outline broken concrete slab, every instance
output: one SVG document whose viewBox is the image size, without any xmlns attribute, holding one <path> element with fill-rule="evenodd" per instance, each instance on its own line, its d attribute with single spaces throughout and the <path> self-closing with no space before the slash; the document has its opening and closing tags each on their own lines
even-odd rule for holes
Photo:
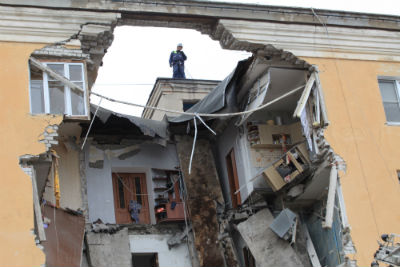
<svg viewBox="0 0 400 267">
<path fill-rule="evenodd" d="M 276 266 L 295 267 L 304 266 L 300 258 L 288 242 L 279 238 L 268 226 L 273 222 L 274 218 L 268 209 L 263 209 L 244 222 L 237 225 L 237 227 L 241 235 L 247 244 L 256 261 L 258 267 Z"/>
<path fill-rule="evenodd" d="M 132 266 L 132 262 L 130 246 L 129 241 L 128 228 L 123 228 L 123 229 L 113 234 L 105 233 L 101 233 L 87 232 L 86 237 L 88 252 L 89 259 L 91 266 L 96 267 L 128 267 Z"/>
</svg>

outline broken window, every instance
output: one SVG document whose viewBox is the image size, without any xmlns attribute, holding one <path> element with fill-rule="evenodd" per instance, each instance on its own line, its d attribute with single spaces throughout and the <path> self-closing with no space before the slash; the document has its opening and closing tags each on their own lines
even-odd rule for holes
<svg viewBox="0 0 400 267">
<path fill-rule="evenodd" d="M 383 103 L 386 116 L 387 122 L 392 123 L 400 123 L 400 87 L 399 80 L 391 79 L 379 79 L 378 81 Z"/>
<path fill-rule="evenodd" d="M 60 81 L 31 65 L 30 70 L 30 94 L 31 114 L 64 114 L 70 116 L 87 116 L 87 106 L 85 93 L 72 89 Z M 84 64 L 82 63 L 52 62 L 41 62 L 42 64 L 58 74 L 66 78 L 79 87 L 86 91 L 85 81 Z"/>
</svg>

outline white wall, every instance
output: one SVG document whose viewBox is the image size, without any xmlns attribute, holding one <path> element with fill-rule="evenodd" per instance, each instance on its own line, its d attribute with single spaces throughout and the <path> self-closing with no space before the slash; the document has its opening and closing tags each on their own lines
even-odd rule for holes
<svg viewBox="0 0 400 267">
<path fill-rule="evenodd" d="M 158 253 L 159 267 L 191 267 L 191 263 L 188 248 L 186 243 L 184 242 L 178 246 L 174 247 L 169 250 L 167 243 L 167 240 L 173 236 L 167 234 L 165 235 L 129 235 L 130 244 L 130 248 L 132 253 Z"/>
<path fill-rule="evenodd" d="M 89 167 L 89 151 L 90 143 L 85 147 L 87 190 L 89 212 L 89 221 L 93 222 L 100 218 L 105 223 L 115 223 L 114 199 L 112 181 L 112 172 L 142 173 L 146 174 L 147 189 L 149 194 L 153 193 L 151 172 L 151 168 L 174 170 L 179 164 L 175 146 L 170 144 L 165 147 L 155 144 L 142 144 L 140 152 L 137 154 L 124 160 L 116 158 L 109 159 L 104 154 L 104 165 L 102 169 Z M 154 210 L 151 208 L 155 205 L 153 195 L 149 195 L 149 202 L 151 223 L 155 224 Z"/>
<path fill-rule="evenodd" d="M 253 183 L 247 183 L 257 173 L 258 169 L 253 167 L 251 161 L 251 157 L 249 149 L 248 142 L 245 135 L 240 136 L 238 129 L 232 122 L 219 137 L 217 141 L 217 147 L 218 159 L 219 163 L 218 172 L 221 177 L 223 186 L 227 196 L 228 196 L 230 200 L 230 190 L 225 157 L 230 151 L 233 148 L 235 152 L 235 157 L 236 161 L 239 184 L 240 187 L 244 187 L 240 190 L 242 203 L 246 199 L 253 190 Z"/>
</svg>

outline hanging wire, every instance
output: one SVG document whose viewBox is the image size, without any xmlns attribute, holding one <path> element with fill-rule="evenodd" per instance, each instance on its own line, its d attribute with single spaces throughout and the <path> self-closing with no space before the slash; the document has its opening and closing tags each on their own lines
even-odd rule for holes
<svg viewBox="0 0 400 267">
<path fill-rule="evenodd" d="M 193 117 L 194 122 L 195 132 L 193 142 L 191 154 L 190 159 L 188 171 L 189 175 L 191 174 L 192 162 L 194 154 L 197 137 L 197 133 L 198 133 L 197 127 L 196 116 Z"/>
<path fill-rule="evenodd" d="M 86 142 L 91 129 L 93 124 L 98 111 L 100 107 L 100 105 L 103 99 L 103 97 L 100 98 L 100 99 L 97 107 L 93 117 L 86 134 L 84 140 L 84 141 L 81 147 L 81 149 L 82 151 L 84 147 Z"/>
</svg>

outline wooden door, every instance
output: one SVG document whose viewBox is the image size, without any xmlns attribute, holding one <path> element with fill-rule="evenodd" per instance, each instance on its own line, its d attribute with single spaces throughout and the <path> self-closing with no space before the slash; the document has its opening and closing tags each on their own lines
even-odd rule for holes
<svg viewBox="0 0 400 267">
<path fill-rule="evenodd" d="M 236 195 L 235 193 L 239 188 L 239 184 L 237 170 L 235 156 L 234 150 L 232 149 L 228 154 L 226 157 L 226 162 L 228 177 L 230 189 L 230 191 L 232 203 L 233 208 L 237 208 L 240 203 L 241 205 L 241 198 L 240 193 L 239 191 Z"/>
<path fill-rule="evenodd" d="M 146 181 L 146 177 L 144 173 L 113 173 L 112 176 L 113 181 L 114 201 L 116 224 L 130 224 L 135 222 L 131 217 L 129 209 L 129 204 L 131 200 L 135 201 L 141 205 L 139 216 L 139 224 L 150 224 L 150 213 L 148 201 L 147 188 Z"/>
</svg>

